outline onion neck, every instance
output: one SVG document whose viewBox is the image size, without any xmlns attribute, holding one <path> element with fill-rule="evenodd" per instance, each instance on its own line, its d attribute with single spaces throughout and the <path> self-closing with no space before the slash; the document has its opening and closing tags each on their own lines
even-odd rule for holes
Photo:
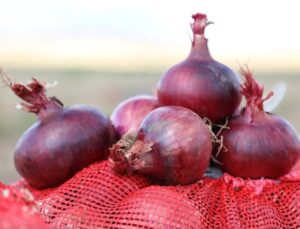
<svg viewBox="0 0 300 229">
<path fill-rule="evenodd" d="M 256 107 L 252 106 L 247 106 L 243 108 L 241 112 L 241 117 L 243 117 L 243 122 L 247 123 L 251 123 L 255 120 L 259 119 L 261 117 L 265 117 L 266 113 L 264 110 L 261 110 Z"/>
<path fill-rule="evenodd" d="M 242 114 L 248 122 L 252 122 L 253 119 L 256 118 L 264 116 L 266 113 L 264 110 L 263 103 L 273 95 L 273 92 L 271 91 L 267 94 L 265 98 L 263 98 L 263 94 L 264 90 L 263 86 L 259 84 L 259 82 L 254 78 L 253 74 L 246 65 L 245 69 L 241 68 L 240 71 L 242 75 L 243 75 L 245 79 L 242 85 L 241 86 L 241 92 L 244 97 L 245 97 L 246 101 L 246 105 L 242 112 Z"/>
<path fill-rule="evenodd" d="M 63 103 L 55 97 L 48 97 L 46 93 L 46 84 L 42 83 L 39 81 L 33 78 L 32 81 L 27 83 L 26 85 L 18 83 L 13 83 L 8 77 L 5 79 L 7 84 L 16 95 L 24 101 L 17 105 L 17 107 L 27 112 L 34 113 L 37 115 L 38 119 L 42 121 L 46 119 L 50 116 L 63 108 Z"/>
<path fill-rule="evenodd" d="M 189 55 L 188 58 L 189 59 L 201 61 L 208 61 L 213 60 L 213 59 L 210 54 L 208 47 L 208 40 L 203 36 L 205 35 L 194 34 L 194 39 L 192 43 L 192 47 Z"/>
<path fill-rule="evenodd" d="M 137 136 L 137 133 L 133 132 L 129 132 L 124 135 L 117 143 L 113 145 L 110 149 L 109 161 L 112 166 L 112 168 L 116 173 L 121 174 L 125 174 L 130 172 L 130 168 L 129 161 L 128 152 L 133 145 L 135 144 Z"/>
<path fill-rule="evenodd" d="M 196 13 L 192 17 L 195 21 L 191 24 L 191 28 L 193 33 L 193 37 L 192 46 L 188 59 L 192 59 L 202 61 L 208 61 L 213 60 L 210 54 L 208 47 L 208 41 L 205 37 L 205 34 L 204 36 L 206 26 L 212 23 L 213 22 L 208 22 L 205 14 Z"/>
<path fill-rule="evenodd" d="M 273 92 L 271 91 L 267 94 L 265 98 L 263 98 L 264 89 L 263 85 L 259 84 L 259 82 L 254 78 L 253 74 L 249 69 L 247 66 L 245 69 L 241 68 L 240 73 L 244 76 L 245 80 L 241 86 L 241 93 L 245 98 L 247 103 L 246 106 L 252 110 L 255 111 L 255 110 L 264 111 L 263 104 L 266 100 L 268 100 L 272 95 L 273 97 Z"/>
<path fill-rule="evenodd" d="M 141 169 L 145 166 L 145 161 L 141 160 L 142 155 L 152 150 L 152 143 L 145 143 L 141 140 L 138 139 L 138 132 L 133 131 L 126 134 L 115 144 L 111 147 L 110 152 L 109 160 L 112 165 L 113 170 L 119 174 L 130 174 L 134 171 Z"/>
<path fill-rule="evenodd" d="M 38 113 L 37 111 L 37 116 L 39 120 L 43 121 L 47 119 L 51 116 L 58 112 L 59 111 L 63 108 L 63 104 L 58 100 L 54 97 L 52 98 L 50 98 L 49 102 L 43 107 L 39 109 Z"/>
</svg>

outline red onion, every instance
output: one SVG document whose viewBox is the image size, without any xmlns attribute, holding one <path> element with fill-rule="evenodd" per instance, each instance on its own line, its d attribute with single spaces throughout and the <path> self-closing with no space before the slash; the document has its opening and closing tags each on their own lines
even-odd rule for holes
<svg viewBox="0 0 300 229">
<path fill-rule="evenodd" d="M 124 135 L 122 139 L 111 148 L 110 160 L 115 171 L 121 174 L 126 173 L 137 172 L 151 177 L 156 181 L 161 183 L 174 185 L 179 184 L 189 184 L 199 180 L 207 168 L 211 157 L 212 145 L 211 133 L 208 127 L 197 114 L 187 108 L 176 106 L 166 106 L 155 109 L 148 114 L 143 121 L 137 134 L 130 134 Z"/>
<path fill-rule="evenodd" d="M 290 123 L 281 117 L 271 113 L 265 112 L 263 108 L 263 102 L 271 96 L 272 92 L 268 94 L 266 98 L 262 99 L 263 93 L 263 88 L 253 77 L 252 73 L 248 70 L 240 70 L 245 78 L 241 91 L 245 97 L 247 102 L 246 106 L 242 109 L 240 115 L 229 120 L 228 124 L 228 128 L 224 129 L 221 134 L 223 137 L 223 149 L 216 158 L 222 163 L 221 167 L 223 171 L 230 173 L 232 175 L 245 178 L 277 178 L 290 172 L 293 167 L 300 158 L 300 142 L 297 133 Z"/>
<path fill-rule="evenodd" d="M 62 103 L 54 97 L 48 98 L 46 94 L 45 86 L 35 79 L 26 85 L 22 85 L 17 83 L 13 83 L 8 79 L 7 81 L 10 87 L 15 94 L 27 103 L 21 103 L 21 106 L 25 111 L 37 114 L 37 120 L 20 138 L 16 146 L 14 159 L 16 168 L 21 175 L 26 179 L 29 184 L 36 188 L 45 188 L 59 185 L 84 167 L 98 160 L 105 159 L 109 153 L 109 148 L 115 139 L 113 126 L 108 118 L 94 108 L 88 106 L 80 105 L 64 108 Z"/>
<path fill-rule="evenodd" d="M 111 116 L 111 120 L 119 136 L 122 136 L 129 131 L 137 131 L 142 121 L 147 114 L 159 106 L 156 98 L 152 96 L 148 95 L 138 95 L 125 100 L 118 105 L 113 111 Z"/>
<path fill-rule="evenodd" d="M 214 60 L 211 56 L 208 47 L 207 40 L 204 35 L 205 27 L 211 22 L 207 22 L 206 14 L 198 14 L 193 15 L 194 22 L 191 26 L 194 36 L 191 50 L 189 55 L 185 60 L 166 71 L 159 81 L 157 88 L 157 94 L 159 102 L 163 105 L 176 105 L 186 107 L 192 110 L 198 114 L 203 118 L 205 117 L 209 119 L 213 122 L 220 122 L 226 117 L 231 115 L 236 109 L 240 103 L 241 99 L 238 76 L 228 67 Z"/>
</svg>

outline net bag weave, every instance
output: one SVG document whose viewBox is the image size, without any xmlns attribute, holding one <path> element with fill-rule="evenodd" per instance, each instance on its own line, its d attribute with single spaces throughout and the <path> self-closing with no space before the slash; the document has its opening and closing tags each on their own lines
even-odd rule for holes
<svg viewBox="0 0 300 229">
<path fill-rule="evenodd" d="M 266 179 L 256 180 L 245 180 L 232 177 L 226 174 L 217 179 L 206 177 L 194 184 L 183 186 L 159 186 L 151 184 L 146 178 L 138 175 L 120 176 L 111 171 L 109 161 L 103 161 L 92 165 L 78 173 L 72 178 L 57 188 L 42 190 L 35 190 L 28 186 L 25 181 L 21 181 L 13 186 L 17 189 L 29 189 L 33 194 L 41 216 L 50 228 L 300 228 L 300 173 L 294 173 L 275 181 Z"/>
</svg>

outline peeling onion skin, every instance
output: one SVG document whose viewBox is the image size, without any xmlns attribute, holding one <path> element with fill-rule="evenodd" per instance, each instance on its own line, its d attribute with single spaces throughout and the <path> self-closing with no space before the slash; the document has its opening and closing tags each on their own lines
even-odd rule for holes
<svg viewBox="0 0 300 229">
<path fill-rule="evenodd" d="M 155 182 L 168 185 L 189 184 L 193 183 L 200 179 L 208 167 L 212 151 L 212 142 L 210 130 L 197 114 L 186 108 L 175 106 L 166 106 L 155 109 L 146 116 L 141 125 L 136 136 L 125 135 L 121 140 L 112 147 L 110 157 L 114 170 L 121 174 L 135 172 L 151 177 Z"/>
<path fill-rule="evenodd" d="M 246 107 L 242 109 L 240 115 L 229 120 L 228 127 L 221 134 L 224 140 L 224 147 L 216 159 L 222 163 L 221 167 L 223 171 L 237 177 L 257 179 L 262 177 L 275 179 L 288 173 L 292 170 L 294 166 L 300 159 L 300 143 L 297 132 L 291 124 L 283 118 L 274 114 L 263 111 L 263 102 L 267 99 L 262 99 L 263 89 L 254 79 L 251 72 L 243 70 L 241 72 L 246 78 L 244 85 L 243 93 L 247 99 L 247 103 Z M 272 93 L 267 96 L 270 97 Z"/>
<path fill-rule="evenodd" d="M 14 159 L 15 167 L 20 174 L 29 184 L 35 188 L 42 189 L 57 186 L 61 184 L 71 177 L 77 172 L 87 166 L 99 160 L 106 159 L 109 153 L 109 147 L 116 141 L 115 131 L 108 117 L 107 117 L 96 109 L 85 105 L 77 105 L 69 107 L 63 107 L 63 104 L 56 98 L 46 96 L 45 85 L 35 79 L 26 85 L 15 83 L 8 81 L 8 84 L 14 93 L 25 101 L 21 106 L 23 110 L 37 114 L 37 120 L 31 127 L 26 130 L 17 143 L 15 150 Z"/>
<path fill-rule="evenodd" d="M 231 115 L 236 110 L 239 105 L 241 100 L 240 87 L 240 83 L 237 75 L 228 67 L 214 60 L 210 54 L 207 43 L 208 40 L 204 37 L 204 33 L 205 27 L 211 22 L 207 22 L 206 14 L 193 14 L 194 23 L 191 26 L 193 31 L 194 37 L 191 50 L 189 56 L 183 61 L 167 70 L 161 77 L 157 87 L 157 94 L 159 102 L 163 105 L 173 105 L 187 107 L 195 112 L 203 118 L 205 117 L 216 123 L 223 121 L 226 117 Z"/>
<path fill-rule="evenodd" d="M 148 113 L 155 109 L 159 107 L 158 101 L 154 96 L 148 95 L 136 95 L 138 96 L 131 97 L 127 99 L 122 102 L 114 109 L 110 118 L 114 126 L 116 131 L 120 137 L 127 133 L 129 131 L 137 131 L 142 121 Z"/>
</svg>

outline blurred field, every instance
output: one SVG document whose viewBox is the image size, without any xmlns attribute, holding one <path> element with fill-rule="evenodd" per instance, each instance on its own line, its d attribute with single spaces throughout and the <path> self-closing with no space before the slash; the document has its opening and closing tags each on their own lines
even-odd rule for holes
<svg viewBox="0 0 300 229">
<path fill-rule="evenodd" d="M 49 89 L 49 95 L 54 95 L 62 101 L 67 106 L 74 104 L 87 104 L 96 107 L 108 115 L 110 114 L 115 106 L 124 99 L 137 94 L 152 94 L 155 90 L 156 83 L 161 73 L 146 72 L 127 73 L 92 72 L 76 71 L 53 72 L 41 71 L 35 71 L 11 71 L 10 74 L 19 82 L 25 82 L 33 76 L 43 81 L 50 82 L 58 81 L 58 85 L 55 88 Z M 35 119 L 34 115 L 25 113 L 14 108 L 15 103 L 20 101 L 8 88 L 0 87 L 0 94 L 0 180 L 6 183 L 10 183 L 20 178 L 14 168 L 13 161 L 13 155 L 14 147 L 18 139 L 25 130 L 33 123 Z M 284 81 L 287 83 L 288 87 L 287 93 L 283 101 L 275 112 L 283 116 L 293 124 L 298 131 L 300 131 L 300 103 L 299 98 L 300 74 L 260 73 L 256 73 L 257 79 L 264 83 L 266 90 L 277 82 Z"/>
</svg>

